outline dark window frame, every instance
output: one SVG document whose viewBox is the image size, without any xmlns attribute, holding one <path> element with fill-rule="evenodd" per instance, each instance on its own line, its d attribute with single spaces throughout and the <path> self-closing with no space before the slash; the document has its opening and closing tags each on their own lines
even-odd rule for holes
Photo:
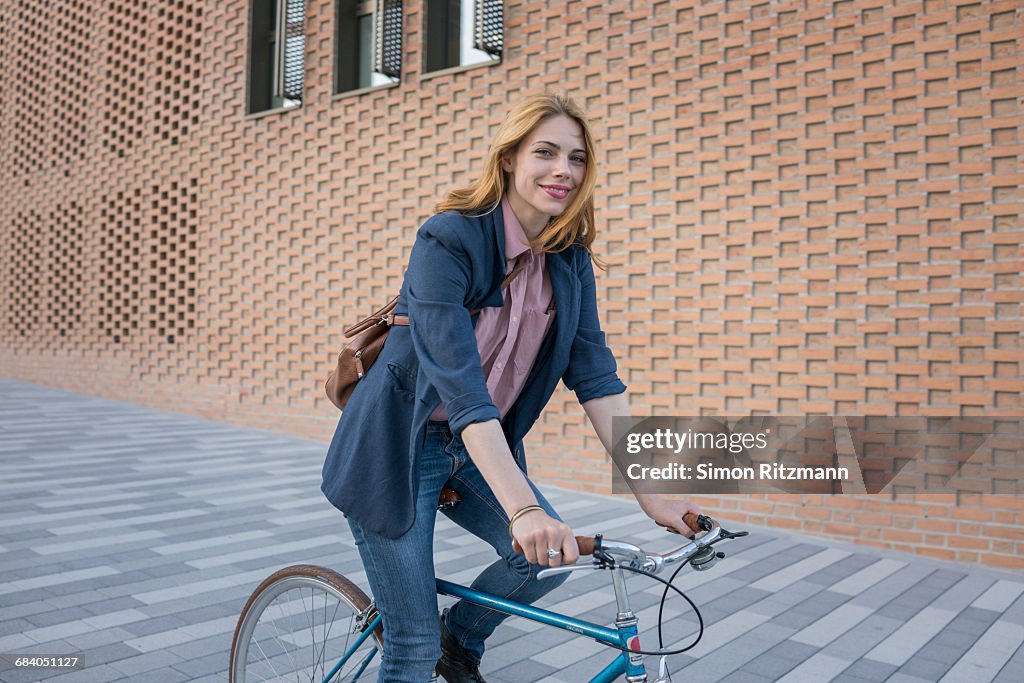
<svg viewBox="0 0 1024 683">
<path fill-rule="evenodd" d="M 304 84 L 305 54 L 305 18 L 306 0 L 251 0 L 249 16 L 249 39 L 247 85 L 247 114 L 255 114 L 266 111 L 301 106 Z M 290 25 L 288 21 L 289 14 L 292 19 Z"/>
<path fill-rule="evenodd" d="M 400 81 L 403 53 L 402 32 L 404 8 L 401 0 L 336 0 L 334 70 L 333 93 L 339 94 L 371 88 L 392 86 Z M 368 50 L 364 38 L 363 25 L 370 16 L 370 45 Z M 374 76 L 385 76 L 391 81 L 384 83 L 373 83 Z M 364 58 L 369 53 L 369 61 Z"/>
<path fill-rule="evenodd" d="M 424 72 L 433 72 L 460 65 L 461 0 L 425 0 L 425 29 Z"/>
<path fill-rule="evenodd" d="M 423 55 L 423 74 L 455 68 L 500 62 L 503 48 L 504 18 L 504 3 L 500 0 L 424 0 L 424 29 L 425 43 Z M 484 53 L 486 57 L 481 60 L 478 55 L 464 59 L 462 54 L 463 36 L 468 34 L 468 48 Z M 462 12 L 464 2 L 471 7 L 472 26 L 462 26 Z"/>
</svg>

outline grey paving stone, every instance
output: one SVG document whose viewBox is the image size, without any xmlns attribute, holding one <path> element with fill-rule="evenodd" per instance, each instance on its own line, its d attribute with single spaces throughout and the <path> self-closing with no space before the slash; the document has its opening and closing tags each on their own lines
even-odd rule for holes
<svg viewBox="0 0 1024 683">
<path fill-rule="evenodd" d="M 742 671 L 768 677 L 769 680 L 777 680 L 795 668 L 800 662 L 790 658 L 779 656 L 771 652 L 767 652 L 755 658 L 746 664 L 741 669 Z"/>
<path fill-rule="evenodd" d="M 132 635 L 120 627 L 113 627 L 69 637 L 65 640 L 78 652 L 89 652 L 90 658 L 95 650 L 104 646 L 115 644 L 121 645 Z M 131 650 L 131 654 L 138 654 L 137 650 Z"/>
<path fill-rule="evenodd" d="M 771 683 L 774 679 L 752 673 L 744 669 L 739 671 L 735 671 L 729 674 L 725 678 L 719 679 L 724 683 Z"/>
<path fill-rule="evenodd" d="M 152 618 L 127 624 L 123 627 L 134 637 L 140 637 L 172 630 L 187 625 L 189 622 L 175 614 Z"/>
<path fill-rule="evenodd" d="M 537 681 L 544 677 L 555 673 L 557 669 L 534 661 L 529 659 L 524 659 L 500 670 L 494 678 L 499 681 L 519 682 L 520 681 Z M 481 673 L 485 673 L 482 668 Z"/>
<path fill-rule="evenodd" d="M 885 683 L 934 683 L 934 679 L 928 679 L 910 675 L 900 672 L 895 672 Z M 971 682 L 974 683 L 981 683 L 980 681 L 978 682 Z"/>
<path fill-rule="evenodd" d="M 167 647 L 167 651 L 186 661 L 191 659 L 213 654 L 220 655 L 226 668 L 231 642 L 231 634 L 219 634 Z"/>
<path fill-rule="evenodd" d="M 871 660 L 859 659 L 849 666 L 842 674 L 854 677 L 865 681 L 880 682 L 885 681 L 897 670 L 896 666 L 891 665 Z"/>
<path fill-rule="evenodd" d="M 803 662 L 816 652 L 816 648 L 795 642 L 790 640 L 785 640 L 771 650 L 772 654 L 781 658 L 796 662 Z"/>
<path fill-rule="evenodd" d="M 997 613 L 975 608 L 967 608 L 956 616 L 946 627 L 917 652 L 915 656 L 906 663 L 909 665 L 919 658 L 937 663 L 941 663 L 948 669 L 967 652 L 982 635 L 996 621 Z M 922 675 L 909 669 L 903 672 L 913 675 Z"/>
<path fill-rule="evenodd" d="M 31 628 L 43 627 L 81 619 L 91 616 L 89 612 L 81 608 L 75 608 L 55 609 L 51 611 L 34 614 L 26 617 L 26 620 L 31 623 Z"/>
<path fill-rule="evenodd" d="M 746 632 L 709 654 L 704 656 L 680 671 L 682 680 L 715 680 L 728 675 L 742 668 L 747 672 L 756 671 L 746 666 L 764 653 L 771 650 L 793 633 L 791 629 L 780 628 L 772 624 L 762 624 L 754 629 Z M 765 675 L 763 670 L 756 675 Z"/>
<path fill-rule="evenodd" d="M 746 608 L 758 602 L 772 594 L 770 592 L 753 588 L 748 586 L 743 586 L 730 591 L 721 597 L 713 601 L 714 607 L 728 615 Z"/>
<path fill-rule="evenodd" d="M 24 632 L 26 630 L 35 626 L 36 625 L 24 618 L 17 618 L 4 621 L 0 621 L 0 637 Z"/>
<path fill-rule="evenodd" d="M 147 683 L 182 683 L 186 681 L 192 681 L 193 677 L 187 673 L 178 670 L 174 668 L 165 668 L 152 671 L 147 673 L 145 679 Z"/>
<path fill-rule="evenodd" d="M 944 572 L 940 570 L 932 573 L 896 597 L 887 604 L 879 608 L 878 613 L 882 615 L 902 620 L 906 620 L 915 615 L 924 608 L 932 604 L 945 592 L 964 577 L 962 573 Z"/>
<path fill-rule="evenodd" d="M 1024 645 L 1022 645 L 1006 663 L 993 680 L 993 683 L 1019 683 L 1019 681 L 1024 680 Z"/>
<path fill-rule="evenodd" d="M 741 569 L 733 574 L 733 578 L 747 582 L 753 583 L 786 568 L 791 565 L 814 555 L 820 551 L 820 547 L 803 543 L 792 547 L 784 553 L 768 557 Z"/>
<path fill-rule="evenodd" d="M 817 621 L 827 614 L 831 612 L 848 600 L 846 596 L 836 594 L 826 590 L 815 593 L 813 600 L 805 600 L 795 603 L 794 607 L 776 617 L 772 622 L 786 627 L 798 630 L 805 628 Z"/>
<path fill-rule="evenodd" d="M 1024 595 L 1020 596 L 1003 612 L 1003 617 L 1007 620 L 1020 625 L 1024 625 Z"/>
<path fill-rule="evenodd" d="M 147 578 L 162 578 L 176 576 L 193 573 L 194 569 L 182 563 L 170 562 L 169 563 L 157 564 L 142 570 L 143 575 Z"/>
<path fill-rule="evenodd" d="M 824 647 L 822 651 L 851 661 L 860 658 L 893 633 L 905 622 L 876 614 L 872 614 L 859 624 L 848 631 L 841 637 L 834 640 Z"/>
<path fill-rule="evenodd" d="M 118 677 L 127 675 L 134 676 L 144 675 L 148 681 L 154 671 L 166 670 L 183 661 L 180 657 L 165 651 L 155 651 L 121 659 L 110 664 L 119 673 Z"/>
<path fill-rule="evenodd" d="M 875 562 L 875 558 L 860 554 L 855 554 L 838 561 L 828 567 L 822 569 L 805 578 L 804 580 L 826 586 L 831 586 L 863 569 Z"/>
<path fill-rule="evenodd" d="M 26 648 L 35 647 L 37 643 L 20 632 L 0 637 L 0 652 L 10 653 L 30 652 Z"/>
<path fill-rule="evenodd" d="M 950 669 L 950 664 L 931 660 L 920 656 L 916 656 L 911 658 L 908 662 L 899 668 L 900 673 L 925 679 L 937 681 Z"/>
<path fill-rule="evenodd" d="M 217 674 L 206 676 L 204 676 L 191 680 L 191 683 L 225 683 L 228 678 L 227 670 L 226 669 Z M 127 678 L 117 680 L 115 683 L 134 683 L 134 679 Z"/>
<path fill-rule="evenodd" d="M 217 652 L 209 654 L 189 657 L 173 667 L 177 671 L 186 674 L 190 680 L 207 675 L 211 675 L 224 670 L 229 656 L 223 652 Z"/>
</svg>

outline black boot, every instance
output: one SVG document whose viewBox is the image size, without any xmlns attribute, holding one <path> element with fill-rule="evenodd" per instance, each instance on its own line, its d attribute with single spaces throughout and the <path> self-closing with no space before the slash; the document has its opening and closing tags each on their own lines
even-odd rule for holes
<svg viewBox="0 0 1024 683">
<path fill-rule="evenodd" d="M 448 631 L 445 625 L 445 618 L 448 611 L 446 608 L 442 613 L 440 621 L 440 642 L 442 654 L 436 665 L 435 670 L 447 683 L 486 683 L 470 653 L 462 647 Z"/>
</svg>

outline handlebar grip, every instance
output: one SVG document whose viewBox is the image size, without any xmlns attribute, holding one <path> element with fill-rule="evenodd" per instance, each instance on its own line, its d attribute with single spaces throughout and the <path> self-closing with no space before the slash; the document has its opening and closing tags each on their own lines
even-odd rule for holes
<svg viewBox="0 0 1024 683">
<path fill-rule="evenodd" d="M 595 538 L 588 536 L 576 536 L 575 538 L 580 552 L 580 556 L 587 556 L 593 554 L 595 546 Z"/>
</svg>

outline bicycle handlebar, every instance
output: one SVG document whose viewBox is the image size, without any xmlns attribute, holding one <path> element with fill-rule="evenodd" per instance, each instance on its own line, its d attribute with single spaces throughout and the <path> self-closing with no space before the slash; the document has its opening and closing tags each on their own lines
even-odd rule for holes
<svg viewBox="0 0 1024 683">
<path fill-rule="evenodd" d="M 714 522 L 711 518 L 693 513 L 688 513 L 682 517 L 684 522 L 695 534 L 704 531 L 710 531 Z M 595 537 L 583 536 L 575 536 L 579 551 L 580 556 L 585 556 L 592 555 L 594 551 L 595 541 Z M 517 540 L 513 539 L 513 549 L 521 554 L 522 550 Z M 664 527 L 669 531 L 673 533 L 679 533 L 671 527 Z"/>
<path fill-rule="evenodd" d="M 710 531 L 715 523 L 711 518 L 693 513 L 688 513 L 682 517 L 683 521 L 695 534 L 704 531 Z M 587 536 L 577 536 L 575 537 L 581 556 L 593 555 L 595 543 L 595 538 Z M 679 533 L 671 527 L 664 527 L 669 531 L 673 533 Z"/>
<path fill-rule="evenodd" d="M 600 538 L 601 556 L 611 556 L 617 563 L 654 574 L 687 560 L 696 570 L 706 570 L 725 554 L 711 551 L 711 546 L 722 540 L 742 537 L 749 534 L 745 531 L 733 533 L 721 528 L 717 521 L 703 515 L 689 513 L 683 519 L 695 533 L 689 543 L 664 554 L 646 552 L 642 548 L 626 542 Z M 543 569 L 537 574 L 539 578 L 586 568 L 605 568 L 603 557 L 593 561 Z M 581 555 L 592 555 L 597 548 L 598 538 L 594 537 L 576 536 Z"/>
</svg>

